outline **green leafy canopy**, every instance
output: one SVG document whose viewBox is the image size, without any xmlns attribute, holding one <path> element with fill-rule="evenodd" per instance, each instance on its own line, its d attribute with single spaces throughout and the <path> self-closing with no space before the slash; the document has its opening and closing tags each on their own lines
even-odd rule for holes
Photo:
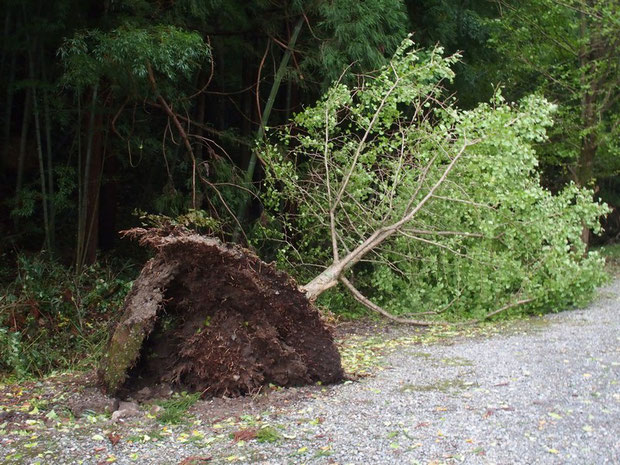
<svg viewBox="0 0 620 465">
<path fill-rule="evenodd" d="M 122 27 L 106 33 L 96 30 L 77 33 L 73 38 L 66 40 L 60 50 L 60 54 L 65 64 L 65 82 L 69 85 L 82 88 L 94 85 L 104 76 L 116 82 L 119 72 L 124 73 L 127 78 L 134 80 L 145 80 L 148 74 L 148 65 L 152 66 L 154 70 L 171 81 L 179 79 L 189 79 L 211 55 L 209 46 L 204 42 L 198 33 L 186 31 L 172 26 L 159 25 L 147 28 Z"/>
<path fill-rule="evenodd" d="M 400 229 L 366 255 L 348 271 L 357 286 L 377 302 L 397 313 L 441 311 L 443 316 L 479 317 L 491 311 L 518 301 L 528 301 L 526 308 L 550 310 L 585 300 L 604 278 L 601 258 L 595 253 L 587 254 L 580 236 L 584 225 L 598 230 L 597 218 L 607 212 L 606 205 L 590 201 L 593 193 L 572 184 L 556 195 L 541 187 L 534 144 L 544 141 L 555 107 L 540 96 L 528 96 L 516 104 L 507 104 L 498 91 L 492 101 L 468 111 L 459 110 L 444 96 L 443 83 L 455 78 L 451 68 L 459 57 L 444 57 L 442 49 L 417 50 L 409 38 L 399 47 L 390 64 L 355 88 L 335 83 L 322 99 L 296 116 L 295 127 L 273 134 L 275 142 L 263 148 L 262 156 L 268 167 L 268 189 L 264 199 L 273 216 L 272 224 L 259 230 L 256 237 L 288 244 L 278 250 L 282 264 L 308 265 L 300 275 L 305 280 L 316 274 L 316 267 L 333 261 L 331 236 L 343 255 L 351 252 L 373 234 L 399 222 L 418 205 L 423 205 Z M 329 211 L 335 216 L 331 225 Z M 431 192 L 430 201 L 422 201 Z"/>
</svg>

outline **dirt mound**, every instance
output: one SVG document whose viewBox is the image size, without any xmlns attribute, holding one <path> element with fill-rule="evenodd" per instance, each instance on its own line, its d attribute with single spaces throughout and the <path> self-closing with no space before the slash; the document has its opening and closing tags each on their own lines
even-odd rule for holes
<svg viewBox="0 0 620 465">
<path fill-rule="evenodd" d="M 265 263 L 247 250 L 182 230 L 169 231 L 134 229 L 128 235 L 140 238 L 141 243 L 155 248 L 158 254 L 146 264 L 125 301 L 123 315 L 112 337 L 99 371 L 99 378 L 108 394 L 125 394 L 159 383 L 167 383 L 182 389 L 213 395 L 240 395 L 251 392 L 268 383 L 284 386 L 299 385 L 320 381 L 327 383 L 339 381 L 343 375 L 338 351 L 318 312 L 298 289 L 296 283 L 286 274 Z"/>
</svg>

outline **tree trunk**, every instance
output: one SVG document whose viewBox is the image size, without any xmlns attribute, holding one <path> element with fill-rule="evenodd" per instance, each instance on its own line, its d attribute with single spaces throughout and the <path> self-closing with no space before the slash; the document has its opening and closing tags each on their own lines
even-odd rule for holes
<svg viewBox="0 0 620 465">
<path fill-rule="evenodd" d="M 49 252 L 51 252 L 51 234 L 49 218 L 48 203 L 49 199 L 47 187 L 44 158 L 42 145 L 42 141 L 40 123 L 40 117 L 38 101 L 36 92 L 33 88 L 33 101 L 35 125 L 35 130 L 37 151 L 40 177 L 41 199 L 43 214 L 43 219 L 45 235 L 45 249 Z"/>
<path fill-rule="evenodd" d="M 96 254 L 99 241 L 99 211 L 100 189 L 102 177 L 104 149 L 104 132 L 103 115 L 98 111 L 95 117 L 95 122 L 93 138 L 92 156 L 88 175 L 85 179 L 86 195 L 86 237 L 84 259 L 84 265 L 90 265 L 96 263 Z"/>
<path fill-rule="evenodd" d="M 598 139 L 596 131 L 597 120 L 596 101 L 597 88 L 595 80 L 591 80 L 590 74 L 593 70 L 593 44 L 585 42 L 588 35 L 587 15 L 582 11 L 580 15 L 580 32 L 581 38 L 584 43 L 579 55 L 579 62 L 582 73 L 581 83 L 584 91 L 581 101 L 581 119 L 583 135 L 581 142 L 581 148 L 576 170 L 576 183 L 580 186 L 593 188 L 596 192 L 598 189 L 594 178 L 593 167 L 594 161 L 598 147 Z M 587 248 L 591 239 L 591 231 L 584 225 L 581 237 Z"/>
<path fill-rule="evenodd" d="M 337 285 L 342 274 L 345 268 L 344 263 L 341 261 L 331 265 L 307 284 L 300 288 L 306 295 L 307 298 L 311 301 L 315 301 L 320 294 Z"/>
<path fill-rule="evenodd" d="M 79 166 L 80 188 L 78 223 L 78 232 L 76 254 L 76 271 L 81 272 L 83 266 L 95 263 L 96 255 L 98 224 L 98 210 L 99 188 L 102 168 L 103 118 L 97 108 L 98 85 L 96 85 L 92 92 L 90 109 L 88 113 L 87 148 L 83 166 Z"/>
<path fill-rule="evenodd" d="M 22 128 L 19 151 L 19 155 L 17 167 L 16 192 L 16 196 L 19 197 L 23 186 L 23 180 L 27 141 L 28 140 L 29 128 L 32 111 L 32 89 L 25 89 L 25 99 L 23 111 Z"/>
<path fill-rule="evenodd" d="M 50 246 L 52 251 L 55 247 L 55 218 L 54 195 L 55 191 L 54 186 L 53 153 L 52 144 L 52 127 L 50 111 L 49 97 L 49 93 L 47 90 L 43 90 L 43 98 L 46 147 L 48 180 L 47 178 L 49 219 L 50 233 Z M 44 81 L 47 81 L 47 76 L 45 70 L 45 61 L 42 53 L 41 55 L 42 73 Z"/>
<path fill-rule="evenodd" d="M 33 87 L 32 92 L 36 142 L 40 177 L 41 199 L 43 214 L 43 219 L 45 235 L 45 248 L 48 252 L 52 253 L 51 229 L 48 205 L 51 200 L 48 192 L 42 141 L 41 126 L 41 117 L 36 87 Z M 34 60 L 31 53 L 29 53 L 29 73 L 30 79 L 34 82 L 35 78 L 34 65 Z"/>
</svg>

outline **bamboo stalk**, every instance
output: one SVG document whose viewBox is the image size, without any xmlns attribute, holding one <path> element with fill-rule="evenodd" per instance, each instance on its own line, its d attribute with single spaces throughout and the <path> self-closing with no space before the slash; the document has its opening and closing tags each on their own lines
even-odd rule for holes
<svg viewBox="0 0 620 465">
<path fill-rule="evenodd" d="M 82 174 L 82 133 L 81 135 L 82 126 L 81 98 L 79 88 L 76 93 L 77 103 L 77 118 L 76 133 L 78 150 L 77 159 L 78 202 L 77 206 L 78 214 L 76 248 L 76 272 L 80 273 L 77 266 L 80 260 L 80 253 L 82 234 L 82 226 L 80 214 L 81 210 L 81 204 L 83 196 L 83 186 L 81 172 Z"/>
<path fill-rule="evenodd" d="M 32 52 L 29 52 L 29 74 L 30 78 L 33 83 L 32 94 L 34 116 L 35 128 L 35 137 L 36 143 L 40 177 L 41 199 L 43 211 L 43 216 L 45 236 L 45 249 L 51 252 L 51 242 L 49 218 L 48 203 L 49 198 L 47 188 L 45 168 L 42 145 L 40 117 L 40 112 L 38 98 L 35 83 L 34 62 Z"/>
<path fill-rule="evenodd" d="M 50 231 L 48 205 L 48 197 L 45 172 L 42 146 L 39 109 L 36 89 L 33 88 L 33 103 L 34 111 L 35 131 L 40 178 L 41 198 L 42 205 L 45 236 L 45 247 L 50 252 L 51 248 Z"/>
<path fill-rule="evenodd" d="M 260 123 L 256 136 L 256 142 L 260 142 L 264 137 L 271 112 L 289 61 L 291 57 L 298 37 L 305 20 L 302 16 L 298 21 L 294 29 L 277 71 L 264 109 L 261 114 Z M 245 184 L 249 186 L 253 180 L 256 164 L 258 158 L 257 149 L 253 148 L 244 178 Z M 237 215 L 239 223 L 243 223 L 248 211 L 249 203 L 248 197 L 246 196 L 240 206 Z M 241 230 L 238 227 L 233 234 L 233 241 L 238 241 Z"/>
</svg>

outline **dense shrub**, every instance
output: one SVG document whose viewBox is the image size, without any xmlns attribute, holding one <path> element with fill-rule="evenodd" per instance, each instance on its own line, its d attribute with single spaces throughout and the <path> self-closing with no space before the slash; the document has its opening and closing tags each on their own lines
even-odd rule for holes
<svg viewBox="0 0 620 465">
<path fill-rule="evenodd" d="M 17 258 L 17 275 L 14 280 L 0 288 L 0 352 L 4 355 L 0 360 L 0 370 L 22 376 L 44 374 L 56 369 L 73 368 L 80 364 L 95 361 L 107 337 L 110 321 L 114 320 L 124 297 L 131 285 L 133 270 L 126 264 L 105 265 L 99 264 L 87 268 L 79 275 L 55 261 L 42 255 L 31 257 L 22 255 Z"/>
</svg>

